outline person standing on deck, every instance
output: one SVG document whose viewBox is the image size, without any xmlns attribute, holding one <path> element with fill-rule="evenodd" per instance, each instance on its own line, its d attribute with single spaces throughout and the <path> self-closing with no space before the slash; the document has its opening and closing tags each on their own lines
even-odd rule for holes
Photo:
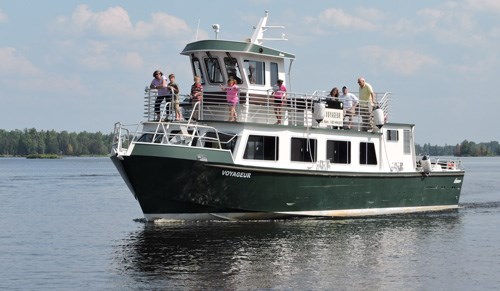
<svg viewBox="0 0 500 291">
<path fill-rule="evenodd" d="M 342 95 L 339 96 L 339 100 L 343 103 L 344 116 L 348 118 L 348 125 L 343 128 L 351 129 L 352 125 L 352 120 L 355 113 L 356 108 L 359 102 L 359 99 L 354 94 L 350 93 L 349 92 L 347 87 L 343 85 L 342 90 Z"/>
<path fill-rule="evenodd" d="M 371 85 L 365 81 L 364 77 L 358 77 L 359 90 L 360 110 L 360 114 L 362 118 L 362 130 L 367 131 L 373 128 L 371 120 L 371 114 L 375 101 L 375 94 L 373 90 Z"/>
<path fill-rule="evenodd" d="M 232 79 L 229 79 L 227 83 L 227 88 L 220 84 L 221 90 L 226 91 L 226 99 L 229 106 L 229 121 L 232 122 L 236 122 L 237 118 L 236 107 L 239 101 L 239 88 L 236 84 L 236 80 Z"/>
<path fill-rule="evenodd" d="M 167 80 L 166 78 L 160 70 L 156 70 L 153 74 L 154 79 L 152 81 L 150 85 L 150 89 L 154 89 L 158 90 L 158 94 L 156 98 L 154 107 L 155 117 L 155 121 L 160 121 L 160 109 L 162 101 L 165 100 L 166 103 L 167 101 L 168 91 Z"/>
<path fill-rule="evenodd" d="M 180 102 L 178 92 L 179 94 L 179 89 L 177 84 L 175 82 L 175 76 L 173 73 L 168 76 L 169 82 L 167 85 L 170 93 L 170 96 L 173 97 L 174 108 L 176 116 L 175 115 L 175 120 L 179 122 L 182 118 L 182 117 L 180 109 Z"/>
<path fill-rule="evenodd" d="M 201 77 L 199 76 L 195 76 L 193 85 L 191 87 L 191 101 L 193 108 L 197 105 L 197 107 L 201 107 L 201 103 L 196 104 L 197 102 L 201 102 L 203 97 L 203 87 L 201 83 Z M 198 120 L 200 118 L 199 113 L 199 108 L 196 108 L 192 115 L 194 120 Z"/>
<path fill-rule="evenodd" d="M 282 116 L 281 117 L 282 111 L 282 107 L 286 102 L 286 93 L 287 89 L 286 88 L 283 84 L 283 80 L 279 79 L 278 78 L 277 83 L 274 87 L 273 85 L 274 105 L 274 110 L 276 117 L 277 121 L 276 124 L 281 124 Z"/>
</svg>

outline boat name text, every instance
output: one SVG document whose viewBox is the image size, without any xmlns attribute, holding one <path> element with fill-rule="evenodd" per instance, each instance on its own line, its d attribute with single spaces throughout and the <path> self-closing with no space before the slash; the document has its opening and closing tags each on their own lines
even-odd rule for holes
<svg viewBox="0 0 500 291">
<path fill-rule="evenodd" d="M 251 173 L 239 172 L 232 171 L 226 170 L 222 170 L 222 175 L 225 176 L 241 178 L 251 178 Z"/>
</svg>

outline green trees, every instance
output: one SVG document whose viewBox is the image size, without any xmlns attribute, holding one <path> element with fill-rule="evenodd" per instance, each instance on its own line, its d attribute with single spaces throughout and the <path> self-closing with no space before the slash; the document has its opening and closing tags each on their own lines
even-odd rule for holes
<svg viewBox="0 0 500 291">
<path fill-rule="evenodd" d="M 94 133 L 85 132 L 75 133 L 76 132 L 68 133 L 67 131 L 57 132 L 53 130 L 47 131 L 40 131 L 33 128 L 29 129 L 8 131 L 0 129 L 0 156 L 25 156 L 35 154 L 51 154 L 75 156 L 90 155 L 105 155 L 109 153 L 112 140 L 112 134 L 104 134 L 100 132 Z"/>
<path fill-rule="evenodd" d="M 458 156 L 500 156 L 500 146 L 497 141 L 493 141 L 485 143 L 477 143 L 464 140 L 463 142 L 454 146 L 449 145 L 441 146 L 426 144 L 422 146 L 416 144 L 416 154 L 428 154 L 432 156 L 452 156 L 450 155 Z"/>
</svg>

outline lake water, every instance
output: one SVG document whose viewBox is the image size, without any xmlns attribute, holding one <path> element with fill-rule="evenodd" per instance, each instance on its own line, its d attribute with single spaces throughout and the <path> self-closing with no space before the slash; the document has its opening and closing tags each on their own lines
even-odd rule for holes
<svg viewBox="0 0 500 291">
<path fill-rule="evenodd" d="M 228 289 L 404 290 L 499 290 L 500 283 L 500 158 L 462 158 L 466 171 L 461 200 L 462 208 L 454 212 L 362 219 L 336 220 L 304 220 L 240 222 L 145 223 L 137 203 L 108 158 L 66 158 L 58 160 L 32 160 L 17 158 L 0 158 L 0 290 L 47 290 Z"/>
</svg>

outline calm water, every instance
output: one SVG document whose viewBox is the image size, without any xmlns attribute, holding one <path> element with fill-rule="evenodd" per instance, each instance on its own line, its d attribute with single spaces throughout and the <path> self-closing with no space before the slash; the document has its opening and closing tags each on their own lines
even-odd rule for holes
<svg viewBox="0 0 500 291">
<path fill-rule="evenodd" d="M 462 208 L 458 212 L 350 220 L 303 220 L 252 222 L 143 223 L 141 210 L 108 158 L 67 158 L 59 160 L 36 160 L 1 158 L 0 166 L 0 290 L 89 290 L 112 289 L 117 290 L 156 289 L 273 289 L 398 290 L 492 290 L 500 288 L 500 158 L 463 158 L 467 172 L 461 200 Z"/>
</svg>

